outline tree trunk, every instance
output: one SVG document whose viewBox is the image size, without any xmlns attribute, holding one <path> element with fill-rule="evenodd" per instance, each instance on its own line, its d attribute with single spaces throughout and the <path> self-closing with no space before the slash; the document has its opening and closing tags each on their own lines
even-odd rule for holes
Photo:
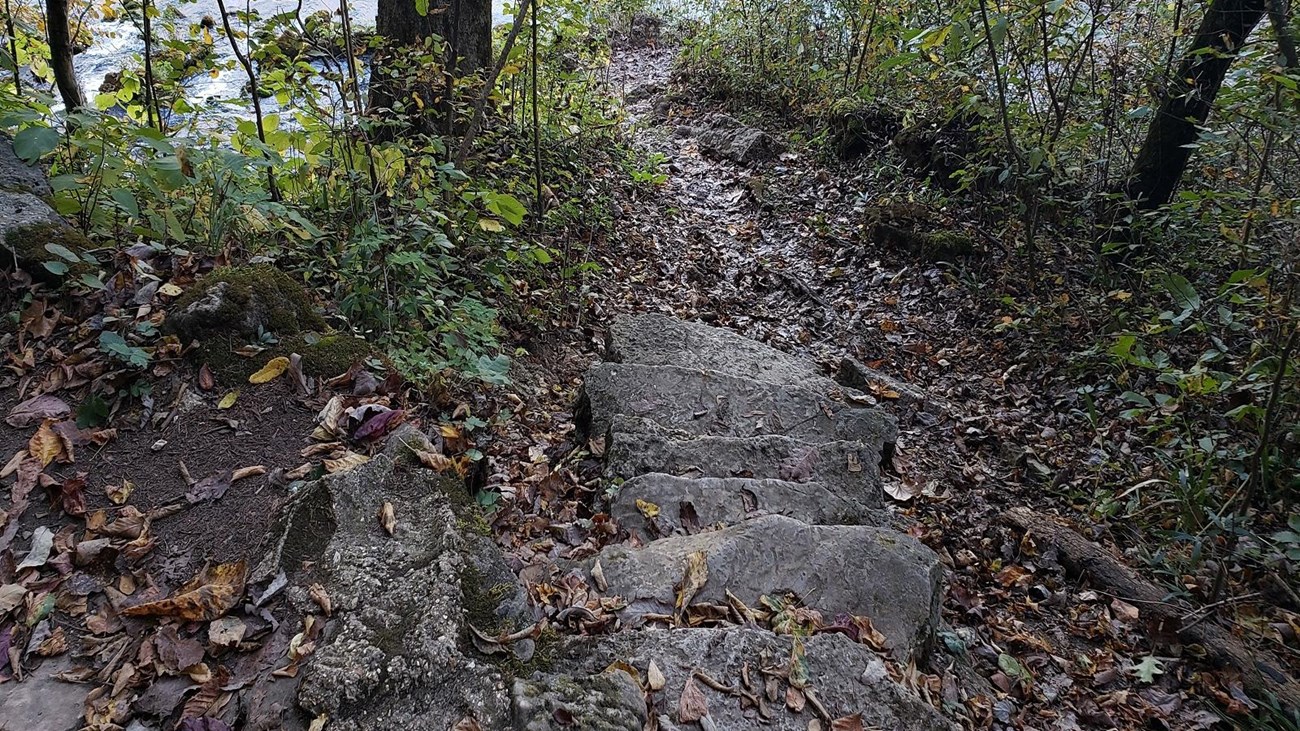
<svg viewBox="0 0 1300 731">
<path fill-rule="evenodd" d="M 1170 201 L 1192 153 L 1190 146 L 1196 141 L 1199 129 L 1207 120 L 1225 76 L 1243 43 L 1266 12 L 1267 0 L 1212 0 L 1192 43 L 1179 65 L 1175 78 L 1170 79 L 1142 146 L 1134 162 L 1124 191 L 1140 210 L 1153 210 Z"/>
<path fill-rule="evenodd" d="M 423 16 L 417 11 L 416 0 L 379 0 L 375 31 L 384 39 L 385 46 L 376 54 L 369 101 L 372 110 L 396 107 L 399 100 L 409 98 L 413 92 L 427 103 L 432 97 L 444 97 L 436 112 L 447 126 L 451 124 L 450 101 L 438 86 L 449 88 L 453 79 L 491 68 L 492 40 L 491 36 L 492 0 L 428 0 L 428 10 Z M 397 66 L 402 58 L 401 47 L 418 45 L 431 36 L 438 36 L 446 44 L 443 73 L 433 88 L 426 88 L 432 80 L 411 78 Z M 434 122 L 428 129 L 434 130 L 442 126 Z"/>
<path fill-rule="evenodd" d="M 67 111 L 75 111 L 84 106 L 84 100 L 76 77 L 73 63 L 74 49 L 69 27 L 68 8 L 68 0 L 46 0 L 47 20 L 47 38 L 50 50 L 51 64 L 57 85 Z"/>
</svg>

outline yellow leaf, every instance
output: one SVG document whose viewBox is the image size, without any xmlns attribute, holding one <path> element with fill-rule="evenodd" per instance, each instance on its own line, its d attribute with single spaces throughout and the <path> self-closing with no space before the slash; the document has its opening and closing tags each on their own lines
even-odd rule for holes
<svg viewBox="0 0 1300 731">
<path fill-rule="evenodd" d="M 232 407 L 235 403 L 239 395 L 239 390 L 235 389 L 226 394 L 220 401 L 218 404 L 218 409 L 224 410 Z"/>
<path fill-rule="evenodd" d="M 182 294 L 183 292 L 182 288 L 172 283 L 163 284 L 159 289 L 159 293 L 171 297 L 176 297 Z"/>
<path fill-rule="evenodd" d="M 489 218 L 480 218 L 478 221 L 478 225 L 482 230 L 490 232 L 500 232 L 504 230 L 503 225 L 497 220 Z"/>
<path fill-rule="evenodd" d="M 658 505 L 642 499 L 637 499 L 635 505 L 639 512 L 648 519 L 653 519 L 660 514 L 660 509 Z"/>
<path fill-rule="evenodd" d="M 36 433 L 29 439 L 28 450 L 31 456 L 39 460 L 43 467 L 47 466 L 63 453 L 63 443 L 52 429 L 53 420 L 47 419 L 41 424 Z"/>
<path fill-rule="evenodd" d="M 439 427 L 441 435 L 446 439 L 458 439 L 461 435 L 459 429 L 454 425 L 448 425 L 444 424 Z"/>
<path fill-rule="evenodd" d="M 1133 296 L 1131 292 L 1126 291 L 1122 290 L 1118 290 L 1111 293 L 1110 296 L 1113 299 L 1120 301 L 1125 301 L 1129 299 Z"/>
<path fill-rule="evenodd" d="M 256 384 L 263 384 L 275 379 L 281 375 L 289 368 L 290 362 L 287 357 L 280 356 L 272 359 L 260 370 L 249 377 L 249 383 Z"/>
<path fill-rule="evenodd" d="M 336 459 L 327 459 L 323 460 L 326 471 L 331 474 L 348 470 L 364 464 L 369 461 L 369 457 L 348 450 L 344 455 Z"/>
<path fill-rule="evenodd" d="M 118 505 L 124 505 L 136 486 L 129 480 L 124 480 L 120 485 L 111 485 L 105 487 L 106 495 L 113 504 Z"/>
</svg>

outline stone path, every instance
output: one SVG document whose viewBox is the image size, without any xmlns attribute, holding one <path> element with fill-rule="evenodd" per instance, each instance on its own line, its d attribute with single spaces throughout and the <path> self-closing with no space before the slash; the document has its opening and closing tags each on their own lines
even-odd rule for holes
<svg viewBox="0 0 1300 731">
<path fill-rule="evenodd" d="M 938 624 L 942 569 L 937 555 L 914 539 L 886 527 L 878 464 L 897 433 L 891 417 L 854 403 L 867 399 L 823 376 L 815 365 L 722 329 L 649 314 L 616 319 L 611 328 L 607 362 L 590 369 L 578 411 L 580 427 L 607 444 L 607 482 L 618 489 L 609 509 L 632 539 L 575 565 L 595 585 L 626 603 L 620 615 L 627 629 L 612 636 L 575 641 L 564 648 L 568 671 L 523 682 L 516 693 L 550 699 L 549 712 L 526 722 L 529 729 L 560 728 L 548 719 L 563 704 L 556 692 L 586 671 L 595 672 L 620 659 L 645 674 L 652 660 L 665 677 L 666 687 L 649 695 L 659 728 L 676 728 L 684 709 L 678 707 L 684 686 L 694 672 L 751 693 L 759 705 L 705 687 L 709 713 L 702 728 L 731 729 L 765 728 L 799 730 L 829 726 L 810 706 L 795 714 L 784 703 L 763 700 L 765 679 L 776 677 L 794 652 L 792 638 L 751 626 L 667 630 L 662 622 L 687 604 L 760 606 L 761 597 L 791 594 L 826 616 L 868 616 L 899 662 L 924 662 Z M 804 639 L 811 688 L 831 719 L 860 714 L 866 727 L 923 729 L 948 727 L 949 723 L 915 696 L 890 681 L 878 656 L 838 633 Z M 570 701 L 566 713 L 590 713 L 602 704 Z"/>
<path fill-rule="evenodd" d="M 608 362 L 592 367 L 578 410 L 580 427 L 607 444 L 605 481 L 613 494 L 609 507 L 627 537 L 593 557 L 556 566 L 556 582 L 582 578 L 588 588 L 575 605 L 616 607 L 620 623 L 613 633 L 594 636 L 548 635 L 493 648 L 482 640 L 524 628 L 536 617 L 495 543 L 474 530 L 477 511 L 458 486 L 415 468 L 407 450 L 431 449 L 424 435 L 408 427 L 394 435 L 386 454 L 357 469 L 310 484 L 282 512 L 280 536 L 255 574 L 264 577 L 304 564 L 335 600 L 335 608 L 297 682 L 268 678 L 255 689 L 265 706 L 297 704 L 307 715 L 283 716 L 285 728 L 302 728 L 309 719 L 327 717 L 330 729 L 516 729 L 529 731 L 683 729 L 808 731 L 859 714 L 864 728 L 934 730 L 954 728 L 951 722 L 891 677 L 879 651 L 834 631 L 797 638 L 751 621 L 690 624 L 691 616 L 762 606 L 763 597 L 797 600 L 828 618 L 867 617 L 900 665 L 925 663 L 936 632 L 942 571 L 938 556 L 916 540 L 887 528 L 878 463 L 896 434 L 892 419 L 858 404 L 863 395 L 823 377 L 815 366 L 724 330 L 643 314 L 613 323 Z M 398 519 L 392 536 L 380 530 L 373 516 L 387 501 Z M 298 587 L 289 596 L 305 614 L 313 611 L 309 597 Z"/>
</svg>

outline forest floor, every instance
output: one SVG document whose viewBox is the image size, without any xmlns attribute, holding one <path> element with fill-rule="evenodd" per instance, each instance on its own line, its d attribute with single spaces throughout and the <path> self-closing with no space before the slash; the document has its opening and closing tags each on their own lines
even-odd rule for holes
<svg viewBox="0 0 1300 731">
<path fill-rule="evenodd" d="M 899 526 L 937 550 L 950 570 L 943 616 L 958 631 L 944 636 L 948 649 L 966 660 L 901 671 L 911 685 L 974 728 L 1204 728 L 1236 726 L 1255 709 L 1236 670 L 1195 661 L 1204 648 L 1186 646 L 1143 604 L 1066 573 L 1056 549 L 1007 526 L 1003 514 L 1019 505 L 1067 518 L 1084 534 L 1143 572 L 1141 537 L 1122 521 L 1094 520 L 1097 500 L 1151 476 L 1152 463 L 1140 457 L 1143 437 L 1114 417 L 1119 405 L 1106 406 L 1099 422 L 1088 422 L 1079 392 L 1096 375 L 1074 360 L 1095 332 L 1095 314 L 1113 295 L 1082 272 L 1093 265 L 1085 259 L 1054 261 L 1042 292 L 1024 290 L 1024 261 L 996 246 L 945 262 L 870 242 L 867 206 L 910 199 L 921 183 L 902 183 L 882 153 L 851 162 L 831 161 L 793 143 L 767 161 L 744 166 L 703 155 L 695 135 L 723 105 L 675 73 L 676 49 L 651 45 L 616 50 L 609 83 L 627 99 L 633 144 L 647 157 L 663 155 L 665 182 L 626 188 L 612 241 L 591 255 L 602 268 L 592 286 L 590 307 L 564 344 L 534 345 L 537 383 L 519 382 L 531 408 L 491 449 L 497 469 L 487 485 L 504 496 L 494 524 L 522 568 L 535 562 L 536 541 L 551 529 L 553 556 L 588 556 L 604 539 L 586 518 L 596 496 L 589 445 L 572 444 L 570 408 L 584 367 L 602 351 L 601 324 L 617 313 L 652 311 L 730 328 L 785 351 L 813 357 L 832 374 L 848 355 L 925 393 L 920 407 L 908 389 L 878 388 L 874 394 L 901 422 L 895 475 L 886 478 Z M 1298 666 L 1295 615 L 1275 606 L 1287 600 L 1244 591 L 1201 612 L 1170 600 L 1188 623 L 1219 622 Z M 1194 594 L 1205 576 L 1166 576 Z M 1034 305 L 1046 314 L 1024 328 L 1019 318 Z"/>
<path fill-rule="evenodd" d="M 4 609 L 25 612 L 21 651 L 12 625 L 0 632 L 0 679 L 35 663 L 39 680 L 61 673 L 71 683 L 27 682 L 0 701 L 3 714 L 44 713 L 68 699 L 72 715 L 106 728 L 115 718 L 111 698 L 134 687 L 164 716 L 179 710 L 180 686 L 201 688 L 187 701 L 219 706 L 259 676 L 293 677 L 301 660 L 285 650 L 300 625 L 272 600 L 283 585 L 249 589 L 258 599 L 224 644 L 160 634 L 147 645 L 158 655 L 124 663 L 119 644 L 89 645 L 100 674 L 74 670 L 67 649 L 75 638 L 120 631 L 123 620 L 93 597 L 105 591 L 115 607 L 168 596 L 207 566 L 253 560 L 277 505 L 306 460 L 317 471 L 360 457 L 308 439 L 336 394 L 354 405 L 392 407 L 432 431 L 451 460 L 475 446 L 488 455 L 473 485 L 516 569 L 534 589 L 552 559 L 590 556 L 614 537 L 600 511 L 599 445 L 574 442 L 573 406 L 585 369 L 602 355 L 605 324 L 618 313 L 659 312 L 727 327 L 786 351 L 809 356 L 833 373 L 848 355 L 917 389 L 878 388 L 873 395 L 901 421 L 898 449 L 887 485 L 898 526 L 935 548 L 949 569 L 942 659 L 929 667 L 897 669 L 911 686 L 973 728 L 1206 728 L 1231 725 L 1254 707 L 1234 670 L 1198 663 L 1194 651 L 1147 627 L 1148 609 L 1067 574 L 1052 547 L 1036 545 L 1001 520 L 1006 509 L 1023 506 L 1070 518 L 1088 538 L 1116 548 L 1140 569 L 1141 541 L 1120 521 L 1092 520 L 1098 490 L 1119 491 L 1148 477 L 1139 437 L 1114 420 L 1114 405 L 1096 423 L 1086 421 L 1078 392 L 1091 376 L 1075 358 L 1094 325 L 1090 311 L 1110 295 L 1072 272 L 1081 262 L 1053 262 L 1060 274 L 1038 294 L 1017 288 L 1022 262 L 998 247 L 945 263 L 870 242 L 867 206 L 909 200 L 919 188 L 878 156 L 833 163 L 793 142 L 767 161 L 745 166 L 702 155 L 695 131 L 723 107 L 674 74 L 675 48 L 642 45 L 616 49 L 608 80 L 628 103 L 630 140 L 645 158 L 663 155 L 665 181 L 620 185 L 614 237 L 586 254 L 601 268 L 585 285 L 582 305 L 559 322 L 516 326 L 513 344 L 525 349 L 506 388 L 427 396 L 406 389 L 362 388 L 355 377 L 304 392 L 284 377 L 265 384 L 207 383 L 178 358 L 155 358 L 152 399 L 140 412 L 113 414 L 118 429 L 70 429 L 43 439 L 38 422 L 0 426 L 0 456 L 16 486 L 0 534 L 6 577 L 20 561 L 60 574 L 34 590 L 0 593 Z M 115 374 L 80 324 L 104 314 L 51 307 L 23 313 L 17 332 L 3 334 L 10 354 L 0 381 L 0 413 L 7 414 L 37 383 L 69 390 Z M 1245 595 L 1187 615 L 1191 622 L 1219 622 L 1282 656 L 1296 671 L 1300 622 L 1272 595 Z M 127 317 L 158 320 L 125 289 L 107 309 Z M 125 572 L 82 550 L 147 557 Z M 47 441 L 55 451 L 46 470 L 28 475 L 23 466 Z M 165 273 L 184 285 L 199 275 L 194 262 L 175 261 Z M 1020 318 L 1031 304 L 1049 315 L 1025 325 Z M 1205 577 L 1176 576 L 1186 589 Z M 263 722 L 278 717 L 270 699 Z M 561 294 L 534 290 L 538 300 Z"/>
</svg>

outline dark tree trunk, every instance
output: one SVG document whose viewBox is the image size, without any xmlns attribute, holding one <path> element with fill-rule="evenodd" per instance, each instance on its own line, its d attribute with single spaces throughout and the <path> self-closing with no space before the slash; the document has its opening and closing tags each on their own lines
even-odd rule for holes
<svg viewBox="0 0 1300 731">
<path fill-rule="evenodd" d="M 385 46 L 376 54 L 369 101 L 371 109 L 378 111 L 400 107 L 400 101 L 417 95 L 426 102 L 433 98 L 443 98 L 436 110 L 430 109 L 417 128 L 432 131 L 452 128 L 451 99 L 445 97 L 445 89 L 450 88 L 454 78 L 491 70 L 491 40 L 492 0 L 428 0 L 428 10 L 423 16 L 417 11 L 416 0 L 379 0 L 375 31 L 384 39 Z M 418 69 L 403 70 L 399 65 L 403 58 L 402 47 L 419 45 L 432 36 L 439 36 L 446 44 L 443 72 L 438 79 L 419 78 Z"/>
<path fill-rule="evenodd" d="M 51 64 L 57 85 L 67 111 L 74 111 L 85 105 L 76 77 L 73 63 L 74 49 L 69 27 L 68 8 L 68 0 L 46 0 L 47 20 L 47 38 L 50 50 Z"/>
<path fill-rule="evenodd" d="M 1154 209 L 1170 201 L 1192 153 L 1190 145 L 1196 141 L 1199 129 L 1207 120 L 1225 76 L 1241 47 L 1267 10 L 1267 0 L 1212 0 L 1190 47 L 1184 55 L 1174 78 L 1170 79 L 1142 146 L 1133 164 L 1124 192 L 1142 210 Z"/>
<path fill-rule="evenodd" d="M 492 44 L 491 34 L 492 4 L 490 0 L 429 0 L 428 12 L 423 16 L 418 13 L 415 0 L 379 0 L 375 31 L 392 45 L 416 45 L 431 35 L 437 35 L 447 41 L 452 59 L 460 59 L 455 69 L 460 76 L 490 67 Z"/>
</svg>

